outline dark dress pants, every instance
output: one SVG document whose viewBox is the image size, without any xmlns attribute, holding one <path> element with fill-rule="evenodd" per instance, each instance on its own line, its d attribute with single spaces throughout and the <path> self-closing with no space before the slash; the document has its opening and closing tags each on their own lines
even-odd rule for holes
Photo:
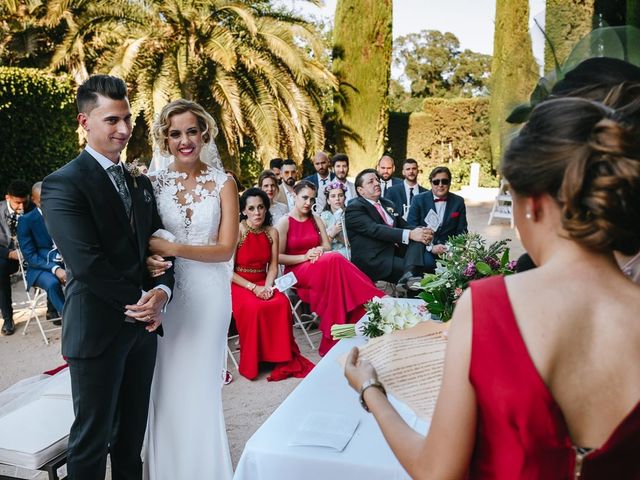
<svg viewBox="0 0 640 480">
<path fill-rule="evenodd" d="M 0 258 L 0 311 L 4 320 L 8 320 L 13 318 L 11 283 L 10 275 L 18 271 L 19 265 L 17 261 L 6 258 Z"/>
<path fill-rule="evenodd" d="M 395 283 L 407 272 L 411 272 L 419 275 L 423 273 L 424 269 L 424 264 L 423 253 L 425 246 L 424 244 L 410 240 L 408 244 L 402 244 L 397 247 L 394 254 L 391 274 L 383 280 Z"/>
<path fill-rule="evenodd" d="M 424 262 L 425 272 L 429 273 L 433 273 L 435 272 L 436 264 L 436 260 L 438 259 L 438 255 L 436 255 L 431 252 L 429 252 L 425 250 L 424 253 Z"/>
<path fill-rule="evenodd" d="M 62 285 L 56 276 L 50 272 L 42 272 L 38 277 L 34 284 L 46 291 L 48 300 L 53 306 L 59 315 L 62 315 L 62 311 L 64 304 L 64 295 Z"/>
<path fill-rule="evenodd" d="M 105 476 L 107 452 L 111 453 L 112 480 L 140 480 L 142 476 L 141 450 L 145 432 L 149 407 L 149 398 L 157 347 L 156 333 L 148 333 L 140 323 L 126 323 L 106 351 L 94 358 L 69 358 L 73 401 L 76 418 L 71 428 L 69 439 L 67 468 L 69 480 L 103 480 Z"/>
</svg>

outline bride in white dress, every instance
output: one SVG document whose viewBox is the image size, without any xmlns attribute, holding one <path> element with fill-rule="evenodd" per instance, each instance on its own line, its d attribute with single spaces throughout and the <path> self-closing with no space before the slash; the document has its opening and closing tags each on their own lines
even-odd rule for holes
<svg viewBox="0 0 640 480">
<path fill-rule="evenodd" d="M 151 480 L 205 479 L 210 480 L 226 480 L 232 478 L 232 468 L 223 415 L 221 393 L 227 333 L 231 315 L 231 258 L 237 242 L 238 228 L 238 197 L 236 183 L 225 174 L 215 148 L 214 138 L 217 132 L 213 119 L 199 104 L 178 99 L 164 107 L 154 127 L 154 137 L 163 154 L 173 155 L 173 161 L 165 168 L 151 175 L 159 212 L 166 230 L 176 238 L 164 239 L 153 237 L 150 243 L 151 253 L 165 257 L 175 257 L 175 285 L 172 299 L 162 320 L 164 336 L 160 337 L 152 386 L 146 442 L 143 450 L 144 478 Z M 147 263 L 155 275 L 164 267 L 155 255 Z M 201 160 L 213 158 L 217 161 L 205 163 Z"/>
</svg>

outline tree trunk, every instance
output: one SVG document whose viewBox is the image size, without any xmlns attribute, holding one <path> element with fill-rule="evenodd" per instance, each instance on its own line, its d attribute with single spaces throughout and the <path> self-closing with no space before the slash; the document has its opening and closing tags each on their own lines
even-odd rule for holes
<svg viewBox="0 0 640 480">
<path fill-rule="evenodd" d="M 346 103 L 335 102 L 341 122 L 355 132 L 361 141 L 352 137 L 337 133 L 336 143 L 338 150 L 343 151 L 349 155 L 352 173 L 373 166 L 383 153 L 388 120 L 388 106 L 387 99 L 390 75 L 392 44 L 392 0 L 339 0 L 336 9 L 333 43 L 333 72 L 342 84 L 346 93 Z"/>
</svg>

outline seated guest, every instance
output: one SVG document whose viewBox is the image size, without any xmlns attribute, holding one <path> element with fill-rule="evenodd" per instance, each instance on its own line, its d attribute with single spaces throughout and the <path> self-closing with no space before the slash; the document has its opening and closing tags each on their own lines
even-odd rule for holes
<svg viewBox="0 0 640 480">
<path fill-rule="evenodd" d="M 257 188 L 252 188 L 245 191 L 240 198 L 241 223 L 239 241 L 235 256 L 234 274 L 232 280 L 232 309 L 241 343 L 239 372 L 248 379 L 253 379 L 259 374 L 259 362 L 270 362 L 276 364 L 268 380 L 280 380 L 291 377 L 304 378 L 314 365 L 301 355 L 293 335 L 292 327 L 293 321 L 290 303 L 285 295 L 272 287 L 278 271 L 278 233 L 271 225 L 271 218 L 268 210 L 269 200 L 265 192 Z"/>
<path fill-rule="evenodd" d="M 270 170 L 265 170 L 260 175 L 258 181 L 258 188 L 265 192 L 269 198 L 270 204 L 269 212 L 270 212 L 273 224 L 275 225 L 288 211 L 288 206 L 275 200 L 278 192 L 278 187 L 276 175 Z"/>
<path fill-rule="evenodd" d="M 23 180 L 14 180 L 8 185 L 5 200 L 0 203 L 0 309 L 4 322 L 1 330 L 3 335 L 12 335 L 15 330 L 13 318 L 12 296 L 10 276 L 19 270 L 17 246 L 15 242 L 15 238 L 17 231 L 18 220 L 21 215 L 30 211 L 34 208 L 29 199 L 30 188 Z"/>
<path fill-rule="evenodd" d="M 276 178 L 278 186 L 282 183 L 281 171 L 283 164 L 283 159 L 279 158 L 275 158 L 270 161 L 269 165 L 269 169 L 273 172 Z"/>
<path fill-rule="evenodd" d="M 42 288 L 47 294 L 47 298 L 53 305 L 60 318 L 64 304 L 63 286 L 67 283 L 67 276 L 63 264 L 58 258 L 57 250 L 47 230 L 40 207 L 40 199 L 42 182 L 38 182 L 33 185 L 31 192 L 31 199 L 37 208 L 22 216 L 18 224 L 17 235 L 19 245 L 27 266 L 26 272 L 27 288 L 34 286 Z M 59 320 L 53 323 L 59 324 Z"/>
<path fill-rule="evenodd" d="M 276 197 L 276 201 L 287 205 L 289 211 L 291 210 L 295 201 L 295 195 L 293 188 L 298 180 L 298 175 L 297 166 L 293 160 L 289 159 L 284 159 L 281 171 L 282 173 L 282 182 L 279 187 L 279 191 Z"/>
<path fill-rule="evenodd" d="M 347 187 L 336 179 L 325 187 L 326 204 L 325 209 L 321 212 L 320 217 L 324 223 L 331 245 L 331 250 L 336 251 L 348 259 L 349 256 L 343 230 L 343 220 Z"/>
<path fill-rule="evenodd" d="M 415 197 L 420 193 L 428 191 L 417 183 L 418 170 L 418 164 L 416 160 L 412 159 L 406 159 L 403 163 L 403 168 L 402 173 L 404 178 L 403 182 L 390 187 L 385 197 L 394 203 L 397 212 L 402 212 L 403 219 L 407 220 L 408 211 Z"/>
<path fill-rule="evenodd" d="M 393 176 L 395 169 L 395 162 L 393 158 L 387 155 L 383 155 L 378 161 L 376 169 L 380 181 L 382 196 L 386 198 L 387 191 L 394 185 L 402 183 L 402 180 Z"/>
<path fill-rule="evenodd" d="M 316 173 L 304 178 L 304 180 L 311 182 L 316 186 L 318 192 L 324 192 L 324 188 L 328 185 L 329 182 L 334 180 L 335 176 L 330 170 L 330 163 L 328 155 L 324 152 L 321 151 L 316 153 L 313 159 L 313 165 Z M 324 209 L 325 205 L 325 198 L 323 194 L 317 197 L 315 211 L 318 213 Z"/>
<path fill-rule="evenodd" d="M 346 187 L 345 198 L 345 206 L 352 199 L 357 196 L 354 183 L 348 180 L 347 178 L 349 174 L 349 159 L 347 155 L 343 153 L 336 153 L 331 159 L 331 163 L 335 177 L 335 180 L 340 182 Z"/>
<path fill-rule="evenodd" d="M 463 198 L 450 192 L 451 172 L 447 167 L 435 167 L 429 175 L 432 190 L 417 196 L 410 207 L 407 222 L 412 227 L 427 225 L 426 218 L 430 211 L 436 212 L 438 219 L 438 227 L 434 232 L 433 240 L 426 248 L 424 254 L 424 264 L 427 272 L 434 272 L 436 265 L 436 258 L 447 250 L 445 244 L 451 236 L 467 233 L 466 207 Z"/>
<path fill-rule="evenodd" d="M 336 342 L 332 340 L 330 331 L 333 324 L 355 323 L 365 314 L 364 304 L 376 296 L 381 297 L 385 294 L 375 287 L 369 278 L 337 252 L 330 252 L 330 243 L 323 222 L 311 212 L 316 196 L 316 188 L 314 184 L 303 180 L 294 186 L 295 200 L 293 209 L 278 222 L 280 263 L 285 265 L 285 274 L 292 271 L 297 279 L 297 293 L 301 300 L 310 305 L 311 310 L 319 315 L 322 338 L 319 348 L 319 355 L 324 355 Z"/>
<path fill-rule="evenodd" d="M 433 235 L 430 229 L 419 227 L 410 229 L 391 201 L 381 197 L 381 189 L 378 175 L 375 169 L 365 169 L 357 175 L 355 183 L 358 197 L 350 202 L 346 209 L 345 215 L 347 234 L 351 247 L 351 261 L 374 281 L 382 280 L 405 285 L 411 280 L 413 281 L 423 273 L 423 252 L 425 245 L 431 242 Z"/>
<path fill-rule="evenodd" d="M 626 279 L 612 255 L 615 250 L 631 256 L 640 250 L 640 133 L 619 120 L 616 111 L 596 102 L 577 98 L 558 98 L 540 103 L 505 152 L 501 168 L 514 198 L 514 217 L 523 244 L 539 268 L 506 277 L 494 276 L 471 283 L 470 289 L 458 299 L 448 336 L 442 385 L 426 439 L 405 423 L 385 397 L 374 368 L 353 349 L 344 368 L 351 386 L 361 392 L 361 402 L 373 413 L 393 451 L 411 478 L 488 479 L 640 479 L 638 455 L 640 432 L 640 287 Z"/>
</svg>

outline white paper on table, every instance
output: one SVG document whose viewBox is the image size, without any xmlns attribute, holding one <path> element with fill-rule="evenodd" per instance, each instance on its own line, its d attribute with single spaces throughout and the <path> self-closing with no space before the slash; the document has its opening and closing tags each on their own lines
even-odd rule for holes
<svg viewBox="0 0 640 480">
<path fill-rule="evenodd" d="M 439 225 L 439 218 L 436 212 L 432 209 L 430 209 L 428 213 L 424 219 L 427 227 L 434 231 L 434 232 L 438 229 Z"/>
<path fill-rule="evenodd" d="M 274 280 L 274 285 L 278 291 L 283 292 L 297 283 L 297 279 L 293 272 L 290 272 Z"/>
<path fill-rule="evenodd" d="M 311 412 L 305 418 L 294 434 L 289 443 L 290 446 L 315 446 L 331 448 L 339 452 L 343 451 L 346 446 L 352 438 L 359 423 L 359 419 L 339 414 L 331 414 L 327 413 Z"/>
</svg>

